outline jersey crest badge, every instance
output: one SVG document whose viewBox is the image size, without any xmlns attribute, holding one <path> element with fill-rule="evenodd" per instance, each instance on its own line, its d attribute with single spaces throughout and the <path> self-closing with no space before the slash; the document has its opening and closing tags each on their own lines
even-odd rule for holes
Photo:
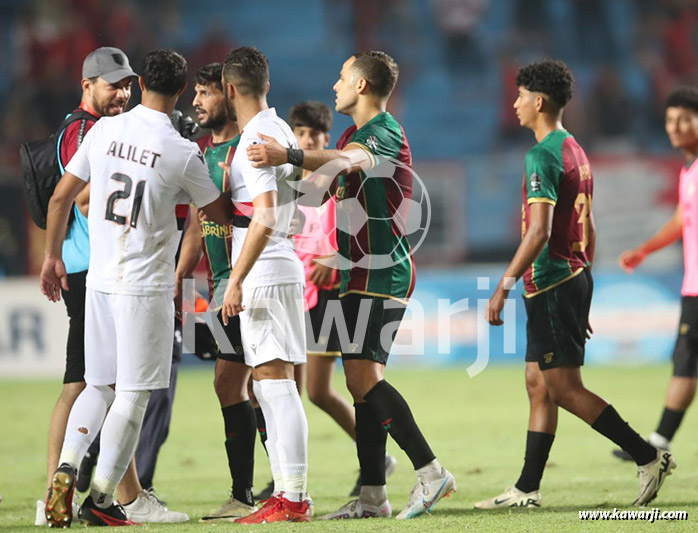
<svg viewBox="0 0 698 533">
<path fill-rule="evenodd" d="M 372 135 L 366 139 L 365 143 L 370 149 L 374 151 L 377 150 L 378 146 L 378 138 Z"/>
<path fill-rule="evenodd" d="M 537 173 L 533 173 L 530 177 L 530 184 L 531 192 L 540 192 L 541 188 L 541 181 L 540 177 Z"/>
</svg>

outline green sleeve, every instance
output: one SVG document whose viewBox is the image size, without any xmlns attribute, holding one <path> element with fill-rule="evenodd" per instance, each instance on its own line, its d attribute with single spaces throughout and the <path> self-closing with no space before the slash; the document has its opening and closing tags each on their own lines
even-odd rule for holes
<svg viewBox="0 0 698 533">
<path fill-rule="evenodd" d="M 559 180 L 562 170 L 561 161 L 547 150 L 539 150 L 530 150 L 525 158 L 526 186 L 527 199 L 528 203 L 545 202 L 555 204 L 558 198 Z"/>
<path fill-rule="evenodd" d="M 359 130 L 352 136 L 349 144 L 359 144 L 373 156 L 380 156 L 395 157 L 395 153 L 399 153 L 400 148 L 397 144 L 394 134 L 387 127 L 380 125 L 369 125 Z"/>
</svg>

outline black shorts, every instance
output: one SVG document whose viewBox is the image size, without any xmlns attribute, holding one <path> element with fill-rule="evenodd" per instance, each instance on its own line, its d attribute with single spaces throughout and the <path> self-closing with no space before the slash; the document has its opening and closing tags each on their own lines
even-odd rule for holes
<svg viewBox="0 0 698 533">
<path fill-rule="evenodd" d="M 687 296 L 689 297 L 682 297 L 681 304 L 681 315 L 678 335 L 673 354 L 673 375 L 677 377 L 687 377 L 694 378 L 698 377 L 698 297 Z"/>
<path fill-rule="evenodd" d="M 350 339 L 349 344 L 342 347 L 342 360 L 371 360 L 386 365 L 394 338 L 404 315 L 406 306 L 402 303 L 394 299 L 360 294 L 348 294 L 340 299 L 343 313 Z M 366 332 L 357 332 L 357 323 L 366 325 Z"/>
<path fill-rule="evenodd" d="M 66 354 L 66 364 L 63 382 L 64 384 L 84 381 L 85 365 L 85 350 L 84 346 L 85 328 L 85 309 L 86 279 L 87 271 L 67 275 L 68 291 L 61 290 L 69 318 L 69 327 Z"/>
<path fill-rule="evenodd" d="M 244 353 L 242 344 L 241 333 L 240 320 L 239 316 L 228 317 L 228 326 L 223 324 L 221 311 L 220 309 L 216 316 L 223 328 L 230 343 L 234 349 L 234 353 L 224 353 L 219 349 L 216 354 L 216 358 L 231 362 L 245 363 Z"/>
<path fill-rule="evenodd" d="M 538 362 L 540 370 L 569 366 L 575 367 L 582 366 L 584 362 L 584 348 L 586 340 L 586 332 L 593 289 L 592 274 L 585 268 L 580 274 L 565 282 L 533 297 L 524 299 L 527 316 L 527 341 L 526 362 Z"/>
<path fill-rule="evenodd" d="M 332 318 L 332 314 L 326 315 L 329 302 L 335 302 L 330 307 L 339 303 L 339 289 L 331 289 L 329 290 L 319 290 L 317 304 L 305 313 L 306 328 L 307 350 L 308 355 L 325 356 L 337 357 L 341 355 L 341 348 L 336 323 Z M 326 321 L 330 329 L 326 332 L 322 332 L 323 321 Z M 341 306 L 335 316 L 339 319 L 341 316 Z"/>
</svg>

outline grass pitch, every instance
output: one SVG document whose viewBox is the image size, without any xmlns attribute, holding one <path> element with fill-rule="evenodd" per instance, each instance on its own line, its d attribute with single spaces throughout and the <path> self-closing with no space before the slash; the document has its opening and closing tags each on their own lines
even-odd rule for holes
<svg viewBox="0 0 698 533">
<path fill-rule="evenodd" d="M 534 510 L 475 511 L 472 503 L 497 494 L 516 481 L 523 461 L 528 408 L 522 367 L 489 367 L 484 373 L 471 380 L 464 369 L 388 371 L 388 379 L 406 396 L 422 429 L 442 463 L 457 477 L 459 492 L 442 501 L 432 515 L 408 521 L 373 520 L 263 525 L 254 528 L 272 531 L 561 531 L 635 531 L 648 530 L 695 531 L 698 518 L 698 421 L 693 411 L 688 413 L 673 445 L 678 467 L 652 505 L 663 510 L 688 510 L 688 521 L 646 523 L 626 521 L 582 522 L 578 510 L 629 508 L 638 491 L 634 465 L 620 462 L 611 456 L 612 444 L 571 415 L 562 412 L 556 439 L 542 485 L 543 508 Z M 187 512 L 193 521 L 182 525 L 150 525 L 133 529 L 155 531 L 231 531 L 243 527 L 232 524 L 198 524 L 196 520 L 226 500 L 229 481 L 220 411 L 213 390 L 211 369 L 181 370 L 170 435 L 161 452 L 155 480 L 159 495 L 175 510 Z M 11 531 L 34 531 L 35 500 L 44 496 L 46 434 L 50 412 L 61 388 L 57 382 L 0 382 L 0 495 L 0 529 Z M 310 429 L 309 452 L 309 489 L 315 501 L 317 515 L 328 512 L 345 503 L 358 473 L 354 444 L 323 412 L 306 403 Z M 586 386 L 612 402 L 624 418 L 645 436 L 656 427 L 671 370 L 668 366 L 636 368 L 584 368 Z M 415 478 L 406 455 L 388 438 L 389 451 L 399 459 L 398 469 L 387 482 L 394 513 L 402 509 Z M 255 486 L 264 487 L 270 478 L 267 459 L 260 445 L 257 451 Z M 340 372 L 335 385 L 345 391 Z"/>
</svg>

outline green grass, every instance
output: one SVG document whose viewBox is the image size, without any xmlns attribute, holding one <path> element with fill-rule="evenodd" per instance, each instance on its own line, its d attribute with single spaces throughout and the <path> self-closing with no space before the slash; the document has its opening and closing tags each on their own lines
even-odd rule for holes
<svg viewBox="0 0 698 533">
<path fill-rule="evenodd" d="M 496 494 L 516 480 L 523 458 L 528 409 L 522 367 L 492 367 L 472 380 L 463 369 L 388 371 L 388 378 L 406 396 L 422 429 L 442 463 L 453 472 L 458 481 L 458 493 L 442 501 L 432 515 L 406 522 L 374 520 L 259 526 L 269 531 L 399 531 L 636 531 L 646 529 L 680 531 L 696 530 L 698 474 L 698 430 L 695 413 L 689 412 L 675 441 L 674 449 L 679 467 L 667 482 L 654 505 L 664 510 L 688 510 L 687 522 L 580 522 L 577 510 L 618 507 L 628 509 L 638 490 L 634 467 L 611 458 L 612 444 L 572 416 L 562 413 L 557 437 L 543 482 L 544 508 L 537 510 L 509 510 L 492 513 L 475 511 L 471 503 Z M 181 372 L 170 436 L 162 450 L 155 480 L 160 494 L 172 508 L 189 513 L 195 521 L 182 525 L 147 525 L 148 531 L 228 531 L 239 527 L 231 524 L 206 525 L 195 522 L 201 515 L 217 507 L 226 497 L 229 480 L 223 444 L 222 420 L 212 386 L 212 369 Z M 0 492 L 5 500 L 0 505 L 0 528 L 14 531 L 33 530 L 35 500 L 44 494 L 46 433 L 50 411 L 61 387 L 57 382 L 0 382 Z M 316 513 L 325 513 L 345 503 L 358 471 L 353 443 L 317 407 L 307 404 L 310 431 L 309 452 L 309 489 L 316 503 Z M 671 369 L 664 366 L 629 369 L 611 368 L 585 368 L 587 386 L 613 403 L 625 419 L 644 435 L 655 429 Z M 387 484 L 394 511 L 400 511 L 415 480 L 407 458 L 389 438 L 389 451 L 397 456 L 400 465 Z M 263 487 L 270 477 L 266 458 L 260 446 L 257 455 L 256 486 Z M 345 390 L 339 375 L 336 386 Z"/>
</svg>

